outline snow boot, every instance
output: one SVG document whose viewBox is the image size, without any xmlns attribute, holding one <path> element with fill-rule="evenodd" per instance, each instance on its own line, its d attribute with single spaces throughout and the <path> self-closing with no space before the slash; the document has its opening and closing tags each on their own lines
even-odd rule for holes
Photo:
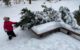
<svg viewBox="0 0 80 50">
<path fill-rule="evenodd" d="M 9 36 L 9 40 L 12 40 L 12 36 Z"/>
<path fill-rule="evenodd" d="M 12 36 L 15 37 L 16 37 L 16 35 Z"/>
</svg>

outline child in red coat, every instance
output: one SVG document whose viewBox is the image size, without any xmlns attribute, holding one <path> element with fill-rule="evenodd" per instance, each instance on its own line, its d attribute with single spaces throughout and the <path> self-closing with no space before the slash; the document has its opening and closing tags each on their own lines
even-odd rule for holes
<svg viewBox="0 0 80 50">
<path fill-rule="evenodd" d="M 18 22 L 14 22 L 8 21 L 11 19 L 8 17 L 4 17 L 4 29 L 7 34 L 9 38 L 10 41 L 13 37 L 16 37 L 16 35 L 13 30 L 13 26 L 12 25 L 17 23 Z"/>
</svg>

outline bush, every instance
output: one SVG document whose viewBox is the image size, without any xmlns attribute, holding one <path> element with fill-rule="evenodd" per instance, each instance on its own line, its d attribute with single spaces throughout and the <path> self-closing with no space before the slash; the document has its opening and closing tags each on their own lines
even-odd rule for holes
<svg viewBox="0 0 80 50">
<path fill-rule="evenodd" d="M 77 21 L 78 25 L 80 25 L 80 7 L 79 5 L 79 10 L 76 10 L 73 12 L 74 16 Z"/>
</svg>

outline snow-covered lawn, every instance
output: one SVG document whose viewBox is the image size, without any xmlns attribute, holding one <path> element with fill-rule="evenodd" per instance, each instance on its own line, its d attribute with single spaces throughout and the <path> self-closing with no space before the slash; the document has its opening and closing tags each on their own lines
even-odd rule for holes
<svg viewBox="0 0 80 50">
<path fill-rule="evenodd" d="M 17 28 L 14 30 L 17 35 L 17 37 L 10 41 L 7 39 L 7 36 L 5 32 L 4 33 L 3 25 L 3 21 L 4 23 L 3 18 L 5 16 L 9 16 L 11 19 L 11 21 L 19 21 L 20 19 L 20 12 L 22 8 L 28 7 L 30 10 L 35 11 L 41 11 L 42 9 L 40 5 L 42 5 L 44 1 L 35 1 L 37 2 L 33 2 L 32 5 L 26 4 L 22 4 L 14 5 L 11 7 L 0 6 L 0 50 L 80 50 L 80 41 L 77 40 L 69 36 L 64 34 L 65 33 L 57 32 L 59 33 L 54 33 L 48 37 L 47 37 L 43 39 L 37 39 L 33 33 L 31 31 L 27 30 L 22 31 L 20 28 Z M 71 1 L 65 1 L 55 2 L 57 3 L 51 2 L 53 3 L 46 2 L 46 5 L 49 7 L 51 7 L 57 10 L 58 10 L 60 6 L 67 6 L 71 11 L 72 12 L 77 9 L 78 9 L 78 7 L 80 3 L 80 1 L 79 0 L 75 1 L 77 0 L 73 1 L 75 0 Z"/>
</svg>

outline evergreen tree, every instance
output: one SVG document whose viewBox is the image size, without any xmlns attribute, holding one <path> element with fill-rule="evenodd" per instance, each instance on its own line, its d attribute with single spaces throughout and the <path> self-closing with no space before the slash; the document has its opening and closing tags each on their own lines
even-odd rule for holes
<svg viewBox="0 0 80 50">
<path fill-rule="evenodd" d="M 21 16 L 21 21 L 17 24 L 15 25 L 16 27 L 21 26 L 22 29 L 26 28 L 25 27 L 26 25 L 28 29 L 32 28 L 33 26 L 43 24 L 51 21 L 55 21 L 58 22 L 60 20 L 57 20 L 61 17 L 59 17 L 59 13 L 55 10 L 51 8 L 46 7 L 48 6 L 43 5 L 42 7 L 44 8 L 43 11 L 40 11 L 32 12 L 26 8 L 23 8 L 21 12 L 22 18 Z"/>
<path fill-rule="evenodd" d="M 78 23 L 79 26 L 80 24 L 80 7 L 79 5 L 79 10 L 77 10 L 73 12 L 74 16 Z"/>
<path fill-rule="evenodd" d="M 21 14 L 22 14 L 21 21 L 17 24 L 15 25 L 16 27 L 21 26 L 21 27 L 25 24 L 31 23 L 31 26 L 33 24 L 33 20 L 35 20 L 35 16 L 31 11 L 26 8 L 23 8 Z"/>
<path fill-rule="evenodd" d="M 66 11 L 71 11 L 67 8 L 62 6 L 59 8 L 60 14 L 61 12 L 61 17 L 64 22 L 66 22 L 65 15 L 66 17 Z"/>
<path fill-rule="evenodd" d="M 17 27 L 19 26 L 23 27 L 26 23 L 26 25 L 29 29 L 35 25 L 38 25 L 43 23 L 42 19 L 43 21 L 43 19 L 39 17 L 38 18 L 38 13 L 36 14 L 35 12 L 35 14 L 26 8 L 23 8 L 21 13 L 22 15 L 21 20 L 18 24 L 14 25 Z"/>
<path fill-rule="evenodd" d="M 64 16 L 62 16 L 63 18 L 62 19 L 64 21 L 64 23 L 68 24 L 68 25 L 70 25 L 73 29 L 80 29 L 78 26 L 76 19 L 74 18 L 73 14 L 70 11 L 67 7 L 62 7 L 60 9 L 61 14 L 65 14 Z M 62 10 L 64 13 L 62 13 Z M 65 21 L 64 20 L 65 20 Z"/>
<path fill-rule="evenodd" d="M 41 6 L 44 8 L 43 12 L 45 12 L 43 13 L 47 15 L 46 16 L 48 19 L 48 21 L 54 21 L 59 22 L 60 21 L 59 18 L 60 20 L 59 12 L 49 7 L 49 9 L 47 6 L 43 5 Z"/>
</svg>

